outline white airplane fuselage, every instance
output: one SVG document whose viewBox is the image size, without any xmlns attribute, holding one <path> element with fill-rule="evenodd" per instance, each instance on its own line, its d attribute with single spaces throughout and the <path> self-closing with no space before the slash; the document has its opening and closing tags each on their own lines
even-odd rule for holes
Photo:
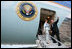
<svg viewBox="0 0 72 49">
<path fill-rule="evenodd" d="M 38 13 L 37 14 L 36 18 L 30 21 L 25 21 L 20 18 L 19 17 L 16 12 L 16 8 L 17 4 L 21 1 L 1 1 L 1 43 L 12 44 L 35 44 L 36 36 L 38 30 L 40 18 L 40 12 L 41 8 L 49 9 L 52 10 L 56 11 L 56 16 L 55 14 L 56 18 L 58 15 L 60 18 L 58 24 L 58 26 L 59 28 L 66 16 L 70 15 L 71 11 L 68 9 L 59 5 L 53 4 L 55 3 L 48 2 L 44 1 L 46 2 L 42 1 L 30 1 L 34 3 L 37 8 Z"/>
</svg>

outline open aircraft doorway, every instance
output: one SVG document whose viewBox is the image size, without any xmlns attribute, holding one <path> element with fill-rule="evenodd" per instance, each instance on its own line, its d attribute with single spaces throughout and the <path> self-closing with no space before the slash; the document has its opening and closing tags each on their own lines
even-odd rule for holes
<svg viewBox="0 0 72 49">
<path fill-rule="evenodd" d="M 51 26 L 51 20 L 55 20 L 55 18 L 56 12 L 52 10 L 48 9 L 41 8 L 40 15 L 40 19 L 38 31 L 37 35 L 43 35 L 43 27 L 45 20 L 45 18 L 48 18 L 48 22 Z"/>
</svg>

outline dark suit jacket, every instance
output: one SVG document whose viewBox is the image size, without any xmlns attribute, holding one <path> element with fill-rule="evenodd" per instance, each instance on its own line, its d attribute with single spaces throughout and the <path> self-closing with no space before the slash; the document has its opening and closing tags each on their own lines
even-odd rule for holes
<svg viewBox="0 0 72 49">
<path fill-rule="evenodd" d="M 57 24 L 59 20 L 58 18 L 57 21 L 54 22 L 51 26 L 52 33 L 55 33 L 53 34 L 58 33 L 59 33 L 59 30 Z M 53 25 L 53 26 L 52 27 L 52 25 Z"/>
</svg>

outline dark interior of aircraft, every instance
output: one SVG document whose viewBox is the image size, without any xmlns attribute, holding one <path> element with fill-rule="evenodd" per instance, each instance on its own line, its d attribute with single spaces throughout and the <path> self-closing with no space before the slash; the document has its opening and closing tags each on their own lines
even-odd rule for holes
<svg viewBox="0 0 72 49">
<path fill-rule="evenodd" d="M 51 26 L 51 19 L 54 20 L 56 12 L 52 10 L 41 8 L 40 13 L 40 19 L 39 26 L 38 30 L 37 35 L 43 35 L 42 30 L 43 30 L 43 26 L 45 22 L 45 18 L 48 18 L 48 22 Z"/>
</svg>

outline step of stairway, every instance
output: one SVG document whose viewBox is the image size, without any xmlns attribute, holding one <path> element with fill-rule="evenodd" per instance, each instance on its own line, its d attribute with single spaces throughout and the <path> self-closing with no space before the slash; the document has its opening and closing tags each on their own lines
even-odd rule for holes
<svg viewBox="0 0 72 49">
<path fill-rule="evenodd" d="M 45 35 L 39 35 L 38 38 L 39 38 L 37 42 L 36 40 L 36 42 L 38 46 L 38 47 L 47 48 L 66 48 L 66 46 L 62 44 L 61 46 L 58 46 L 58 43 L 52 43 L 54 42 L 50 39 L 49 38 L 48 43 L 45 39 Z"/>
</svg>

